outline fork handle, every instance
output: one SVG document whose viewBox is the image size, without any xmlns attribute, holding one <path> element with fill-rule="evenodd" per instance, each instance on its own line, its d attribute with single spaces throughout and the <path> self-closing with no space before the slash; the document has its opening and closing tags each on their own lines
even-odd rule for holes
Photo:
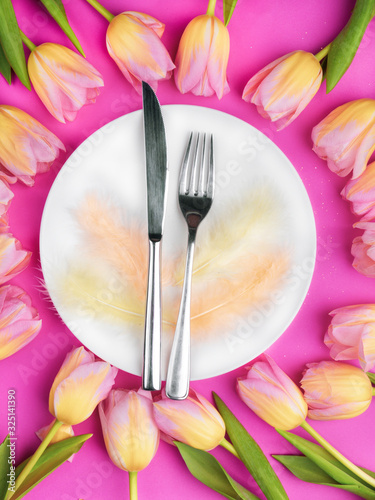
<svg viewBox="0 0 375 500">
<path fill-rule="evenodd" d="M 195 243 L 196 229 L 189 229 L 189 232 L 185 272 L 180 307 L 169 363 L 166 382 L 166 395 L 171 399 L 181 400 L 186 398 L 189 392 L 190 370 L 190 317 L 191 289 L 193 262 Z"/>
<path fill-rule="evenodd" d="M 159 390 L 161 387 L 161 370 L 160 366 L 161 362 L 161 290 L 160 267 L 161 251 L 160 253 L 161 241 L 149 240 L 149 261 L 148 282 L 144 333 L 143 374 L 142 387 L 146 390 Z"/>
</svg>

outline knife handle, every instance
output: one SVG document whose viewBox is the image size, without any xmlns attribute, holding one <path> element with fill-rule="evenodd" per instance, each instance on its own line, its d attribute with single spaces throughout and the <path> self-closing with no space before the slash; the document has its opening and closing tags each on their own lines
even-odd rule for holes
<svg viewBox="0 0 375 500">
<path fill-rule="evenodd" d="M 160 263 L 161 257 L 161 240 L 157 241 L 149 240 L 149 259 L 148 282 L 146 308 L 145 318 L 144 341 L 143 374 L 142 387 L 146 390 L 161 390 L 161 292 Z"/>
</svg>

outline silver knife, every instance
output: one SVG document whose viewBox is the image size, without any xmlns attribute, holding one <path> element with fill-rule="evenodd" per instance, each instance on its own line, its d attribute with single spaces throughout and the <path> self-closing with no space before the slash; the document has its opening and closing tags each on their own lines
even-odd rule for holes
<svg viewBox="0 0 375 500">
<path fill-rule="evenodd" d="M 148 228 L 149 246 L 149 262 L 147 295 L 144 334 L 143 374 L 142 385 L 144 390 L 159 390 L 161 386 L 161 326 L 162 322 L 161 303 L 161 247 L 166 199 L 167 173 L 167 156 L 165 130 L 160 105 L 152 88 L 146 83 L 142 81 L 145 147 L 146 163 L 147 191 Z"/>
</svg>

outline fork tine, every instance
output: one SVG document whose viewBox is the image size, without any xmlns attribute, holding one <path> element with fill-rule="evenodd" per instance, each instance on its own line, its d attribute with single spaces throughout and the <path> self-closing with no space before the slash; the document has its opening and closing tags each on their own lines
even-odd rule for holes
<svg viewBox="0 0 375 500">
<path fill-rule="evenodd" d="M 189 138 L 187 146 L 184 155 L 182 165 L 180 172 L 179 181 L 179 190 L 180 194 L 187 194 L 189 188 L 188 177 L 190 180 L 189 173 L 189 162 L 193 136 L 193 132 L 191 132 Z"/>
<path fill-rule="evenodd" d="M 206 133 L 203 133 L 203 143 L 201 151 L 201 158 L 199 172 L 199 181 L 197 193 L 198 194 L 205 196 L 206 194 L 206 179 L 207 175 L 205 166 L 206 162 Z"/>
<path fill-rule="evenodd" d="M 207 186 L 205 194 L 207 196 L 213 198 L 214 192 L 214 165 L 213 144 L 213 134 L 210 134 L 210 137 L 208 151 L 208 169 L 207 182 Z"/>
<path fill-rule="evenodd" d="M 199 148 L 201 137 L 200 133 L 198 133 L 197 136 L 195 144 L 195 148 L 193 152 L 193 158 L 191 172 L 189 188 L 189 193 L 193 192 L 194 196 L 198 194 L 198 186 L 200 170 L 199 163 L 198 164 L 199 158 Z"/>
</svg>

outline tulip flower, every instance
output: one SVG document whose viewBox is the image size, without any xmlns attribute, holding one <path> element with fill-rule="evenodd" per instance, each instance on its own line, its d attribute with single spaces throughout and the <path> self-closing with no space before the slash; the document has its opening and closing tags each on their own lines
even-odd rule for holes
<svg viewBox="0 0 375 500">
<path fill-rule="evenodd" d="M 7 285 L 0 288 L 0 359 L 5 359 L 19 350 L 33 340 L 40 331 L 42 322 L 39 318 L 38 312 L 32 306 L 30 297 L 19 287 L 11 285 Z"/>
<path fill-rule="evenodd" d="M 255 104 L 259 113 L 264 117 L 276 123 L 277 130 L 281 130 L 297 118 L 318 91 L 322 81 L 322 69 L 318 59 L 311 53 L 299 50 L 284 56 L 269 64 L 250 79 L 244 89 L 242 98 L 246 101 Z"/>
<path fill-rule="evenodd" d="M 124 12 L 116 16 L 111 20 L 107 30 L 106 38 L 107 50 L 127 80 L 131 83 L 138 93 L 142 93 L 142 81 L 147 82 L 156 92 L 158 80 L 169 79 L 175 66 L 172 61 L 167 50 L 160 39 L 164 31 L 164 24 L 153 17 L 142 13 L 129 11 L 130 12 Z"/>
<path fill-rule="evenodd" d="M 46 172 L 59 154 L 60 150 L 65 150 L 64 145 L 56 136 L 27 113 L 19 109 L 12 106 L 0 105 L 0 179 L 13 183 L 18 179 L 28 186 L 34 185 L 34 176 L 38 173 Z M 6 187 L 3 182 L 2 187 L 2 197 L 10 198 L 9 191 L 6 195 Z"/>
<path fill-rule="evenodd" d="M 221 416 L 211 403 L 201 395 L 190 389 L 188 396 L 185 400 L 176 401 L 167 398 L 163 388 L 162 394 L 154 399 L 154 414 L 156 422 L 160 430 L 168 437 L 167 440 L 176 440 L 184 443 L 201 450 L 210 450 L 221 444 L 224 439 L 225 433 L 225 425 Z"/>
<path fill-rule="evenodd" d="M 161 40 L 165 26 L 160 21 L 153 17 L 143 13 L 132 11 L 127 11 L 115 16 L 101 5 L 97 0 L 87 0 L 87 2 L 99 12 L 109 23 L 106 35 L 107 50 L 125 77 L 140 95 L 142 91 L 142 81 L 146 82 L 156 91 L 159 80 L 169 79 L 175 66 L 172 61 L 167 50 Z"/>
<path fill-rule="evenodd" d="M 0 178 L 0 217 L 2 217 L 7 211 L 9 207 L 9 205 L 11 201 L 14 196 L 13 192 L 10 189 L 8 183 Z M 0 175 L 1 177 L 1 172 Z"/>
<path fill-rule="evenodd" d="M 122 470 L 129 472 L 129 479 L 130 499 L 137 499 L 137 473 L 147 467 L 153 458 L 158 448 L 160 433 L 153 416 L 152 394 L 141 389 L 137 391 L 118 389 L 111 391 L 106 400 L 101 402 L 99 406 L 99 412 L 106 449 L 113 463 Z"/>
<path fill-rule="evenodd" d="M 375 479 L 354 464 L 338 451 L 319 434 L 305 419 L 307 412 L 307 405 L 303 400 L 301 391 L 277 365 L 269 356 L 263 355 L 249 368 L 248 377 L 238 378 L 237 390 L 242 400 L 261 418 L 271 425 L 276 427 L 280 434 L 284 435 L 284 431 L 299 425 L 307 432 L 336 459 L 365 482 L 375 488 Z M 356 372 L 355 381 L 352 385 L 354 392 L 356 382 L 360 383 L 358 401 L 362 399 L 364 404 L 369 396 L 368 384 L 371 384 L 367 375 L 362 372 L 363 377 Z M 306 379 L 302 386 L 305 390 Z M 360 372 L 360 368 L 351 367 Z M 347 371 L 345 375 L 351 373 Z M 367 380 L 365 383 L 364 376 Z"/>
<path fill-rule="evenodd" d="M 186 27 L 181 38 L 178 49 L 176 59 L 176 69 L 174 75 L 176 85 L 181 93 L 191 92 L 196 95 L 209 96 L 216 94 L 219 99 L 229 92 L 229 86 L 227 82 L 226 73 L 229 55 L 230 45 L 229 33 L 227 28 L 221 20 L 208 11 L 206 15 L 201 15 L 193 19 Z"/>
<path fill-rule="evenodd" d="M 354 227 L 365 230 L 362 235 L 354 238 L 352 245 L 351 252 L 354 258 L 353 263 L 353 267 L 360 273 L 368 277 L 375 278 L 375 222 L 367 221 L 363 221 L 355 224 Z"/>
<path fill-rule="evenodd" d="M 301 381 L 301 385 L 304 391 L 304 396 L 309 408 L 308 413 L 308 417 L 315 420 L 347 419 L 357 416 L 366 411 L 372 400 L 373 391 L 371 383 L 365 372 L 360 368 L 344 363 L 333 361 L 324 361 L 317 363 L 309 363 Z"/>
<path fill-rule="evenodd" d="M 29 263 L 31 256 L 31 252 L 24 250 L 20 242 L 9 233 L 0 233 L 0 285 L 8 281 L 17 275 L 25 269 Z"/>
<path fill-rule="evenodd" d="M 28 70 L 31 82 L 37 94 L 50 113 L 60 122 L 73 121 L 76 117 L 77 113 L 84 105 L 95 102 L 99 92 L 99 88 L 104 85 L 101 74 L 87 61 L 80 55 L 64 46 L 53 43 L 45 43 L 37 47 L 30 41 L 31 53 L 28 60 Z"/>
<path fill-rule="evenodd" d="M 347 201 L 351 203 L 352 212 L 363 217 L 362 220 L 368 220 L 375 217 L 375 161 L 374 163 L 369 164 L 360 176 L 349 181 L 341 192 L 342 197 Z"/>
<path fill-rule="evenodd" d="M 328 167 L 339 176 L 346 176 L 352 171 L 353 178 L 359 177 L 365 169 L 368 161 L 375 148 L 375 100 L 371 99 L 360 99 L 340 106 L 334 110 L 317 125 L 313 128 L 312 135 L 312 139 L 314 144 L 313 149 L 318 156 L 327 161 Z"/>
<path fill-rule="evenodd" d="M 80 423 L 87 419 L 92 413 L 101 400 L 106 398 L 113 384 L 118 370 L 108 363 L 100 361 L 96 361 L 93 354 L 80 347 L 68 353 L 52 385 L 49 398 L 49 407 L 50 411 L 60 422 L 70 425 L 75 425 Z"/>
<path fill-rule="evenodd" d="M 111 391 L 106 400 L 100 403 L 99 412 L 105 444 L 109 455 L 114 464 L 121 469 L 126 471 L 137 472 L 148 466 L 157 451 L 159 440 L 159 430 L 153 416 L 152 397 L 150 393 L 142 390 L 135 391 L 117 389 Z"/>
<path fill-rule="evenodd" d="M 352 360 L 358 360 L 363 370 L 368 371 L 375 367 L 375 304 L 364 304 L 338 308 L 331 312 L 332 319 L 324 339 L 325 344 L 330 348 L 330 354 L 333 359 L 337 361 Z"/>
<path fill-rule="evenodd" d="M 249 407 L 261 418 L 274 427 L 283 430 L 290 430 L 302 424 L 306 418 L 307 414 L 307 406 L 303 398 L 302 392 L 296 385 L 277 365 L 270 357 L 264 354 L 250 367 L 246 376 L 237 379 L 237 391 L 240 397 L 245 403 Z"/>
</svg>

